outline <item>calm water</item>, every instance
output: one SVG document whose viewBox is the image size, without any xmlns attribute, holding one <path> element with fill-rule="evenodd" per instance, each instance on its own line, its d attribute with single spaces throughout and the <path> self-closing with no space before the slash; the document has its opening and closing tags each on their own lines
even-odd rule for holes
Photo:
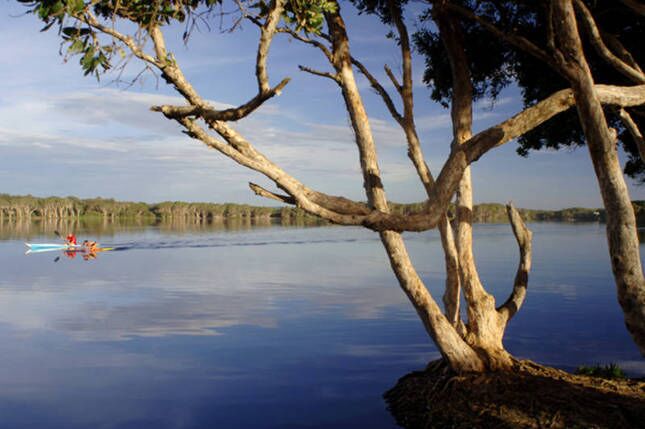
<svg viewBox="0 0 645 429">
<path fill-rule="evenodd" d="M 420 368 L 439 355 L 397 285 L 376 235 L 360 229 L 332 227 L 311 228 L 271 227 L 245 229 L 129 227 L 79 232 L 80 238 L 93 238 L 124 249 L 100 254 L 96 260 L 70 259 L 55 253 L 24 255 L 24 241 L 55 242 L 55 235 L 39 233 L 37 228 L 13 228 L 4 224 L 0 240 L 0 428 L 322 428 L 395 428 L 381 395 L 406 373 Z M 617 362 L 632 375 L 645 376 L 645 365 L 624 328 L 609 267 L 603 225 L 532 224 L 534 234 L 534 266 L 526 305 L 509 326 L 505 343 L 514 355 L 567 369 L 586 364 Z M 501 300 L 510 292 L 518 255 L 509 225 L 479 225 L 475 227 L 476 254 L 483 282 Z M 436 232 L 407 235 L 409 249 L 421 274 L 436 297 L 442 296 L 443 258 Z"/>
</svg>

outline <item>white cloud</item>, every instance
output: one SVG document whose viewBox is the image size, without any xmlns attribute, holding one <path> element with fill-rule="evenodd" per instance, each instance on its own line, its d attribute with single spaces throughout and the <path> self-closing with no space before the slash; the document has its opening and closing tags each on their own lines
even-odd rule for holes
<svg viewBox="0 0 645 429">
<path fill-rule="evenodd" d="M 415 122 L 417 126 L 420 131 L 427 131 L 439 129 L 449 129 L 451 125 L 451 121 L 449 113 L 446 111 L 445 113 L 441 113 L 421 116 L 416 119 Z"/>
</svg>

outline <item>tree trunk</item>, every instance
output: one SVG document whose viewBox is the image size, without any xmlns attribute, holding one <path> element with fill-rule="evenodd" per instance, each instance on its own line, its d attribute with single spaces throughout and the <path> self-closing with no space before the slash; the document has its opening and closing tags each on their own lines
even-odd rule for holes
<svg viewBox="0 0 645 429">
<path fill-rule="evenodd" d="M 512 359 L 501 343 L 507 323 L 496 310 L 494 297 L 486 292 L 480 280 L 477 270 L 472 247 L 472 227 L 473 197 L 470 167 L 466 167 L 458 187 L 456 202 L 456 242 L 459 260 L 460 279 L 467 305 L 468 322 L 466 340 L 485 360 L 489 369 L 508 369 L 512 364 Z M 452 75 L 452 92 L 451 115 L 453 130 L 453 144 L 462 145 L 472 137 L 472 115 L 473 93 L 468 59 L 459 22 L 454 18 L 438 9 L 435 14 L 450 64 Z"/>
<path fill-rule="evenodd" d="M 386 231 L 379 234 L 386 249 L 392 267 L 401 287 L 408 297 L 422 321 L 428 333 L 434 341 L 442 355 L 452 369 L 458 372 L 481 372 L 486 370 L 486 365 L 479 355 L 461 337 L 453 326 L 443 314 L 418 275 L 412 264 L 400 234 L 394 232 Z"/>
<path fill-rule="evenodd" d="M 623 309 L 626 326 L 643 355 L 645 355 L 645 281 L 641 264 L 638 238 L 635 217 L 632 204 L 618 159 L 615 134 L 609 129 L 603 110 L 593 86 L 594 82 L 583 52 L 577 28 L 572 4 L 570 0 L 565 2 L 553 1 L 554 21 L 561 23 L 556 28 L 561 54 L 561 66 L 572 87 L 580 120 L 599 185 L 607 216 L 607 236 L 613 274 L 616 282 L 619 303 Z"/>
<path fill-rule="evenodd" d="M 480 372 L 486 369 L 484 363 L 474 350 L 463 340 L 445 316 L 419 277 L 410 260 L 401 235 L 392 231 L 381 231 L 380 236 L 393 269 L 402 288 L 410 300 L 422 321 L 428 333 L 436 343 L 442 355 L 454 370 L 460 372 Z M 333 65 L 337 72 L 345 103 L 355 135 L 368 203 L 373 208 L 385 213 L 389 212 L 385 191 L 381 180 L 372 133 L 362 100 L 356 84 L 349 54 L 349 43 L 342 18 L 339 10 L 326 16 L 333 47 Z"/>
</svg>

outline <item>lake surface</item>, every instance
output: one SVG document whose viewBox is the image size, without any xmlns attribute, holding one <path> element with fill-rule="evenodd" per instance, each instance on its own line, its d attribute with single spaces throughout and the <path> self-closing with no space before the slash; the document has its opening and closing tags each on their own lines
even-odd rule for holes
<svg viewBox="0 0 645 429">
<path fill-rule="evenodd" d="M 390 428 L 396 426 L 381 396 L 409 371 L 421 369 L 438 355 L 389 268 L 377 234 L 357 228 L 329 227 L 147 227 L 127 226 L 77 231 L 80 239 L 91 238 L 120 250 L 98 254 L 96 260 L 70 259 L 56 252 L 25 255 L 24 242 L 55 242 L 57 237 L 38 228 L 3 224 L 0 235 L 0 428 Z M 526 303 L 507 329 L 505 344 L 515 356 L 570 370 L 580 365 L 615 362 L 633 376 L 645 376 L 645 364 L 624 328 L 609 264 L 604 225 L 540 223 L 529 225 L 534 232 L 534 260 Z M 519 256 L 509 225 L 475 225 L 475 250 L 482 281 L 500 301 L 510 292 Z M 409 251 L 434 296 L 441 299 L 443 280 L 443 258 L 437 233 L 406 234 Z"/>
</svg>

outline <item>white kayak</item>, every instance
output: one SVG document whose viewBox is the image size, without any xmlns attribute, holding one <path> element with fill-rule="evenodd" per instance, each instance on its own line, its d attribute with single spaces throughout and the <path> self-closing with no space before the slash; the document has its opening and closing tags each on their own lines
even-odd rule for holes
<svg viewBox="0 0 645 429">
<path fill-rule="evenodd" d="M 34 253 L 38 252 L 55 251 L 80 251 L 84 249 L 84 246 L 80 245 L 74 245 L 59 243 L 24 243 L 29 248 L 27 252 Z"/>
</svg>

